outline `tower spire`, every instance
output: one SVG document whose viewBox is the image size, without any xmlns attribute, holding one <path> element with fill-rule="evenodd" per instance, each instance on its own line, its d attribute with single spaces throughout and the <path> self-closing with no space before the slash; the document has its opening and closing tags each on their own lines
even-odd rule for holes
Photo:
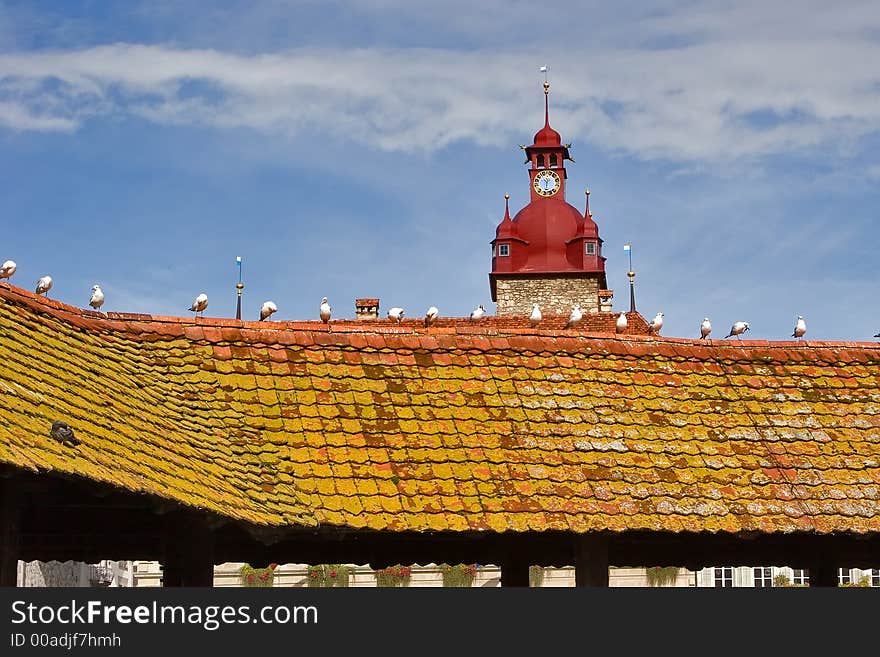
<svg viewBox="0 0 880 657">
<path fill-rule="evenodd" d="M 511 221 L 511 220 L 509 212 L 509 201 L 510 195 L 506 193 L 505 194 L 504 196 L 505 200 L 505 214 L 504 221 Z"/>
</svg>

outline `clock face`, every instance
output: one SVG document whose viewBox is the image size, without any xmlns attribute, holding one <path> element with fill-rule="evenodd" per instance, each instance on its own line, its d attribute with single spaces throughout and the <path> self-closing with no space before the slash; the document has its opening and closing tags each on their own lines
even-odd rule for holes
<svg viewBox="0 0 880 657">
<path fill-rule="evenodd" d="M 533 185 L 537 194 L 544 196 L 551 196 L 557 192 L 560 188 L 560 177 L 555 171 L 545 170 L 538 173 L 534 178 Z"/>
</svg>

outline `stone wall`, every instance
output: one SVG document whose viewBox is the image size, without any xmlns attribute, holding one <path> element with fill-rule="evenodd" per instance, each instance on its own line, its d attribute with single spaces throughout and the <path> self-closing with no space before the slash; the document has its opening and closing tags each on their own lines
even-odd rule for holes
<svg viewBox="0 0 880 657">
<path fill-rule="evenodd" d="M 579 304 L 584 314 L 599 311 L 598 282 L 597 277 L 577 277 L 548 275 L 544 277 L 533 276 L 527 277 L 498 277 L 496 281 L 497 315 L 530 315 L 534 303 L 538 303 L 543 314 L 555 314 L 568 316 L 574 304 Z"/>
</svg>

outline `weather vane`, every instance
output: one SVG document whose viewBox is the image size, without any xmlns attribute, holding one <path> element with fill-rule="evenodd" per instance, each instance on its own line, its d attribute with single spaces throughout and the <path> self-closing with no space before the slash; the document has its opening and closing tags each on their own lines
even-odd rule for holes
<svg viewBox="0 0 880 657">
<path fill-rule="evenodd" d="M 545 65 L 540 67 L 540 72 L 544 73 L 544 82 L 546 83 L 548 82 L 548 78 L 549 70 L 550 67 Z"/>
</svg>

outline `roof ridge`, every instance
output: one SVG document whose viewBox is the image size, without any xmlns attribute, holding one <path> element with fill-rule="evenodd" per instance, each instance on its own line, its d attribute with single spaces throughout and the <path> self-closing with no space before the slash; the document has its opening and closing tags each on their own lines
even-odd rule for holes
<svg viewBox="0 0 880 657">
<path fill-rule="evenodd" d="M 198 318 L 118 312 L 99 312 L 76 307 L 54 299 L 44 297 L 15 286 L 0 285 L 0 298 L 19 303 L 35 310 L 46 311 L 65 321 L 65 314 L 80 328 L 110 329 L 127 332 L 142 325 L 157 325 L 161 327 L 181 327 L 179 333 L 195 339 L 196 331 L 186 329 L 254 331 L 265 333 L 301 333 L 338 335 L 368 334 L 403 337 L 407 336 L 477 338 L 501 339 L 506 338 L 590 339 L 595 341 L 591 346 L 601 348 L 601 343 L 612 343 L 619 351 L 624 345 L 656 346 L 658 352 L 669 351 L 669 357 L 692 357 L 697 354 L 677 354 L 671 346 L 687 346 L 723 351 L 751 348 L 765 348 L 804 351 L 833 348 L 848 348 L 880 350 L 880 342 L 788 340 L 703 340 L 696 338 L 616 333 L 589 329 L 538 328 L 506 325 L 507 316 L 488 316 L 475 325 L 466 317 L 448 317 L 438 319 L 435 325 L 425 328 L 421 318 L 404 319 L 400 324 L 391 320 L 379 319 L 370 320 L 346 319 L 331 320 L 328 327 L 320 319 L 306 320 L 253 321 L 230 318 Z M 587 315 L 616 317 L 620 311 L 612 311 Z M 554 318 L 567 319 L 565 315 L 545 314 L 545 322 Z M 169 331 L 156 330 L 147 332 L 164 333 Z M 540 344 L 532 344 L 541 352 Z M 525 324 L 528 319 L 517 318 Z"/>
</svg>

